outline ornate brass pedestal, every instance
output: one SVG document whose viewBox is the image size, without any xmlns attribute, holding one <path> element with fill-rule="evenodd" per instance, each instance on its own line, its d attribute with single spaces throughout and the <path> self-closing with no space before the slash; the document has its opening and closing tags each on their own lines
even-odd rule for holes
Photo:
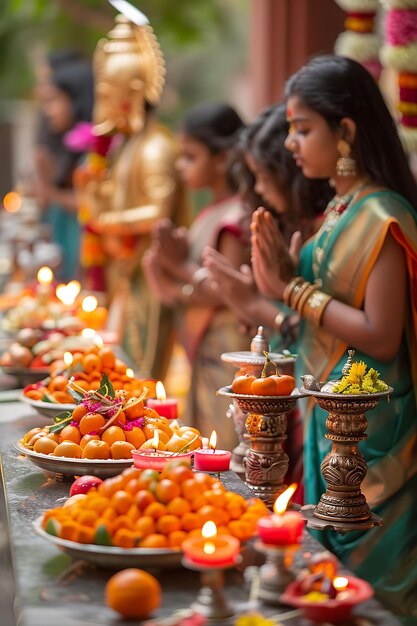
<svg viewBox="0 0 417 626">
<path fill-rule="evenodd" d="M 361 490 L 361 485 L 367 473 L 367 464 L 358 447 L 358 443 L 366 438 L 367 421 L 364 413 L 376 407 L 380 400 L 389 396 L 393 392 L 392 388 L 385 392 L 366 395 L 346 395 L 306 390 L 301 387 L 300 392 L 314 396 L 316 403 L 329 413 L 326 423 L 328 431 L 325 437 L 332 441 L 332 448 L 322 461 L 321 472 L 327 486 L 326 492 L 322 495 L 317 506 L 307 505 L 301 510 L 306 519 L 308 527 L 321 530 L 328 528 L 341 532 L 347 532 L 351 530 L 364 530 L 382 524 L 382 519 L 371 512 L 365 497 Z"/>
<path fill-rule="evenodd" d="M 257 497 L 261 498 L 271 508 L 276 498 L 286 487 L 284 479 L 288 469 L 289 460 L 281 445 L 286 438 L 287 419 L 286 414 L 294 408 L 298 397 L 302 397 L 301 394 L 288 396 L 263 396 L 236 394 L 231 391 L 231 386 L 219 389 L 218 394 L 232 398 L 243 412 L 247 414 L 246 427 L 250 440 L 250 447 L 244 460 L 245 476 L 245 481 Z"/>
<path fill-rule="evenodd" d="M 229 569 L 233 565 L 212 567 L 197 566 L 184 558 L 183 565 L 189 569 L 192 569 L 200 572 L 201 587 L 197 598 L 190 608 L 194 611 L 204 616 L 208 625 L 217 626 L 233 626 L 236 616 L 234 605 L 230 605 L 223 592 L 224 586 L 224 570 Z"/>
<path fill-rule="evenodd" d="M 266 563 L 260 567 L 260 576 L 258 598 L 267 604 L 277 606 L 282 604 L 280 597 L 288 585 L 295 579 L 295 575 L 292 569 L 293 560 L 295 552 L 299 549 L 300 545 L 290 545 L 280 547 L 257 542 L 255 548 L 266 555 Z"/>
<path fill-rule="evenodd" d="M 264 333 L 264 329 L 261 325 L 257 330 L 257 334 L 252 340 L 250 346 L 251 350 L 247 351 L 224 353 L 221 356 L 221 360 L 227 363 L 233 364 L 242 373 L 260 376 L 265 363 L 265 357 L 264 353 L 269 351 L 268 341 Z M 234 399 L 228 410 L 228 417 L 233 419 L 239 443 L 232 452 L 231 469 L 244 479 L 246 473 L 244 461 L 250 449 L 250 441 L 245 424 L 246 416 L 237 402 Z M 269 353 L 268 357 L 270 361 L 271 373 L 275 373 L 275 365 L 280 374 L 285 374 L 294 375 L 294 370 L 295 356 L 276 353 Z"/>
</svg>

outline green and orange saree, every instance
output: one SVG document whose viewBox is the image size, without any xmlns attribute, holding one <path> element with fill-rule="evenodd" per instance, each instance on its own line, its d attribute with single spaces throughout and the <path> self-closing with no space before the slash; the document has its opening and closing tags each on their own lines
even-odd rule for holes
<svg viewBox="0 0 417 626">
<path fill-rule="evenodd" d="M 330 232 L 322 229 L 303 248 L 300 260 L 300 273 L 307 280 L 321 279 L 323 290 L 339 300 L 357 308 L 363 307 L 367 280 L 389 231 L 405 251 L 409 280 L 408 307 L 402 343 L 398 354 L 388 362 L 379 362 L 357 351 L 354 359 L 362 360 L 379 371 L 382 379 L 395 389 L 390 404 L 384 401 L 368 414 L 368 439 L 360 444 L 360 449 L 368 464 L 368 473 L 362 487 L 372 510 L 383 518 L 384 526 L 365 532 L 351 532 L 344 535 L 328 531 L 318 534 L 317 538 L 340 557 L 342 561 L 359 575 L 371 582 L 382 601 L 400 616 L 405 625 L 417 624 L 417 350 L 416 339 L 417 317 L 417 227 L 413 210 L 400 195 L 382 189 L 361 198 L 346 211 Z M 299 336 L 297 374 L 311 373 L 319 380 L 340 379 L 348 345 L 303 319 Z M 320 472 L 320 463 L 331 447 L 325 436 L 326 413 L 310 401 L 305 412 L 304 460 L 305 468 L 305 503 L 316 503 L 326 488 Z M 322 255 L 318 276 L 313 276 L 312 265 L 314 249 L 321 246 Z"/>
</svg>

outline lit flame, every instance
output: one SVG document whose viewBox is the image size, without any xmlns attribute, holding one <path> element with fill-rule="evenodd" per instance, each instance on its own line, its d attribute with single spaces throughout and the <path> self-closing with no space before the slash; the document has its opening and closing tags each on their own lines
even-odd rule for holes
<svg viewBox="0 0 417 626">
<path fill-rule="evenodd" d="M 349 580 L 345 577 L 340 577 L 335 577 L 332 582 L 333 582 L 333 586 L 338 592 L 342 591 L 346 589 L 348 585 Z"/>
<path fill-rule="evenodd" d="M 210 437 L 209 442 L 209 448 L 214 450 L 216 449 L 217 441 L 217 434 L 215 430 L 213 430 Z"/>
<path fill-rule="evenodd" d="M 127 377 L 132 378 L 134 378 L 134 373 L 133 369 L 129 368 L 127 368 L 125 373 Z"/>
<path fill-rule="evenodd" d="M 93 329 L 89 328 L 86 328 L 81 331 L 81 335 L 86 338 L 88 339 L 92 339 L 95 337 L 96 333 L 97 332 Z"/>
<path fill-rule="evenodd" d="M 281 515 L 286 511 L 288 504 L 292 496 L 298 487 L 297 483 L 292 483 L 283 493 L 278 496 L 274 504 L 273 509 L 276 514 Z"/>
<path fill-rule="evenodd" d="M 84 312 L 89 313 L 93 312 L 97 307 L 98 303 L 97 299 L 95 296 L 91 295 L 90 296 L 86 296 L 83 300 L 81 305 Z"/>
<path fill-rule="evenodd" d="M 39 269 L 39 270 L 37 274 L 37 279 L 40 284 L 45 285 L 49 285 L 52 281 L 54 276 L 52 271 L 49 267 L 45 266 L 44 266 Z"/>
<path fill-rule="evenodd" d="M 152 443 L 154 449 L 157 450 L 159 446 L 159 434 L 158 430 L 155 430 L 154 432 L 153 443 L 153 445 Z"/>
<path fill-rule="evenodd" d="M 81 286 L 80 282 L 76 280 L 71 280 L 67 285 L 67 290 L 73 294 L 74 296 L 74 301 L 76 297 L 77 297 L 81 290 Z"/>
<path fill-rule="evenodd" d="M 70 284 L 66 285 L 65 284 L 61 284 L 56 287 L 55 293 L 57 297 L 64 305 L 69 306 L 73 305 L 76 297 L 78 295 L 75 291 L 75 289 L 70 287 Z"/>
<path fill-rule="evenodd" d="M 65 353 L 64 351 L 63 359 L 66 367 L 69 367 L 73 362 L 73 356 L 71 352 L 66 351 Z"/>
<path fill-rule="evenodd" d="M 203 526 L 201 531 L 203 538 L 208 539 L 215 537 L 217 534 L 217 529 L 216 524 L 212 521 L 207 521 Z M 215 544 L 211 541 L 204 541 L 203 552 L 206 554 L 213 554 L 216 548 Z"/>
<path fill-rule="evenodd" d="M 6 194 L 3 199 L 3 205 L 5 210 L 10 213 L 14 213 L 20 210 L 22 204 L 22 200 L 20 195 L 16 192 L 13 191 Z"/>
<path fill-rule="evenodd" d="M 156 395 L 158 400 L 166 400 L 166 392 L 163 383 L 160 381 L 159 380 L 156 384 Z"/>
</svg>

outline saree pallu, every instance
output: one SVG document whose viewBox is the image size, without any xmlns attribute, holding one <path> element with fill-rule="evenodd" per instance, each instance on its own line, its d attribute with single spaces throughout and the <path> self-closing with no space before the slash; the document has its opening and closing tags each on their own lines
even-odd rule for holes
<svg viewBox="0 0 417 626">
<path fill-rule="evenodd" d="M 383 602 L 400 616 L 405 625 L 417 624 L 417 412 L 416 403 L 417 359 L 416 338 L 417 316 L 417 229 L 413 210 L 400 195 L 383 190 L 362 197 L 344 213 L 330 233 L 322 230 L 303 248 L 300 259 L 300 274 L 307 280 L 321 279 L 323 292 L 360 310 L 363 306 L 368 278 L 389 231 L 403 248 L 406 257 L 409 282 L 407 314 L 402 342 L 397 355 L 388 362 L 381 362 L 357 351 L 354 357 L 380 372 L 381 378 L 395 389 L 391 401 L 381 401 L 378 406 L 367 414 L 368 426 L 366 440 L 358 445 L 368 465 L 368 473 L 361 487 L 372 510 L 383 518 L 384 526 L 365 532 L 351 532 L 344 535 L 326 531 L 315 536 L 338 556 L 345 564 L 371 583 Z M 299 337 L 297 375 L 311 373 L 319 380 L 333 380 L 341 377 L 349 346 L 303 319 Z M 326 487 L 320 472 L 320 465 L 331 445 L 324 437 L 326 430 L 326 413 L 309 400 L 304 407 L 305 434 L 304 447 L 305 481 L 305 502 L 316 504 Z M 317 277 L 312 274 L 313 252 L 318 245 L 322 250 L 322 259 Z"/>
</svg>

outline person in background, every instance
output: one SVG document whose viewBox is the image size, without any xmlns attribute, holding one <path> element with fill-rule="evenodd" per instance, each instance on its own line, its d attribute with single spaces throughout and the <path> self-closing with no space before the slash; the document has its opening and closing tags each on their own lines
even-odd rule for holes
<svg viewBox="0 0 417 626">
<path fill-rule="evenodd" d="M 361 65 L 347 58 L 326 56 L 314 59 L 288 80 L 286 91 L 289 132 L 286 145 L 305 177 L 331 180 L 336 193 L 325 211 L 325 218 L 317 234 L 302 246 L 298 262 L 291 258 L 281 234 L 264 210 L 255 211 L 252 226 L 252 258 L 255 280 L 262 293 L 282 300 L 301 315 L 301 323 L 297 343 L 298 358 L 296 365 L 299 374 L 311 374 L 320 381 L 341 379 L 348 347 L 356 349 L 355 359 L 378 371 L 382 379 L 394 389 L 390 402 L 381 402 L 368 415 L 367 439 L 359 445 L 369 468 L 361 488 L 371 509 L 384 520 L 384 525 L 364 532 L 321 532 L 319 539 L 349 567 L 372 584 L 379 597 L 408 626 L 417 622 L 417 345 L 416 341 L 417 319 L 417 189 L 394 123 L 376 83 Z M 304 417 L 304 453 L 306 502 L 316 504 L 326 487 L 320 471 L 321 464 L 330 447 L 325 435 L 327 413 L 310 401 Z M 349 468 L 349 472 L 361 472 L 359 458 L 358 465 Z M 345 469 L 335 465 L 331 471 L 337 474 Z"/>
<path fill-rule="evenodd" d="M 144 257 L 144 268 L 150 286 L 162 302 L 180 309 L 180 337 L 190 361 L 192 372 L 188 408 L 188 417 L 193 425 L 209 436 L 212 429 L 217 429 L 220 446 L 230 449 L 236 444 L 236 437 L 232 421 L 225 418 L 228 402 L 216 396 L 216 390 L 230 381 L 232 374 L 229 367 L 220 361 L 220 353 L 248 348 L 249 337 L 239 334 L 235 315 L 225 307 L 221 296 L 206 279 L 207 272 L 202 266 L 202 251 L 208 245 L 219 251 L 236 268 L 249 259 L 249 239 L 243 227 L 245 213 L 229 173 L 228 159 L 243 123 L 236 111 L 225 103 L 207 103 L 192 109 L 184 119 L 180 132 L 181 156 L 178 162 L 179 171 L 187 188 L 191 190 L 209 189 L 213 200 L 200 211 L 189 230 L 176 228 L 166 219 L 155 228 L 153 244 Z"/>
<path fill-rule="evenodd" d="M 43 220 L 50 224 L 52 231 L 52 240 L 58 244 L 62 251 L 62 263 L 57 277 L 63 280 L 70 280 L 78 271 L 80 230 L 77 215 L 77 204 L 73 187 L 73 174 L 82 157 L 82 152 L 70 150 L 65 141 L 67 133 L 75 128 L 79 123 L 91 121 L 93 101 L 93 88 L 92 71 L 90 63 L 82 59 L 73 51 L 52 55 L 49 60 L 51 70 L 45 75 L 38 88 L 41 107 L 41 116 L 35 156 L 37 176 L 35 191 L 37 200 L 44 213 Z"/>
<path fill-rule="evenodd" d="M 233 170 L 239 183 L 239 189 L 249 216 L 260 205 L 267 206 L 285 240 L 289 243 L 294 232 L 299 231 L 304 241 L 318 229 L 330 192 L 327 181 L 308 181 L 302 175 L 284 144 L 288 131 L 285 104 L 271 106 L 260 114 L 253 123 L 242 131 L 239 141 L 236 159 Z M 224 304 L 230 308 L 245 327 L 250 328 L 252 335 L 260 324 L 268 331 L 271 352 L 276 352 L 294 347 L 299 318 L 297 313 L 259 292 L 255 284 L 249 264 L 236 269 L 215 249 L 208 247 L 203 251 L 204 263 L 209 272 L 209 277 L 218 287 Z M 287 437 L 285 448 L 289 458 L 289 470 L 285 480 L 289 482 L 297 482 L 299 486 L 296 495 L 296 502 L 303 503 L 302 483 L 303 477 L 302 456 L 303 434 L 300 414 L 297 408 L 288 420 Z"/>
</svg>

